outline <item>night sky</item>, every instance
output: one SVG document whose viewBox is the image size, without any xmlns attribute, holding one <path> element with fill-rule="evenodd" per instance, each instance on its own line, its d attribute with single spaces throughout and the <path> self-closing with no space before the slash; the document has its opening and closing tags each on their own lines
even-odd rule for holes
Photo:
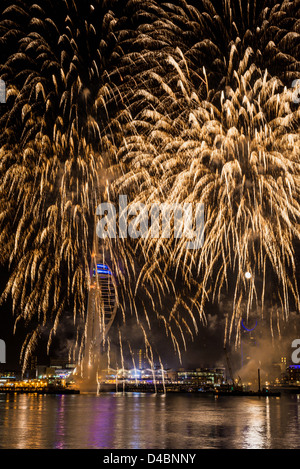
<svg viewBox="0 0 300 469">
<path fill-rule="evenodd" d="M 230 272 L 232 276 L 229 280 L 228 292 L 222 293 L 220 302 L 207 303 L 205 310 L 207 318 L 207 324 L 202 324 L 197 317 L 198 333 L 193 340 L 187 335 L 187 342 L 188 350 L 182 354 L 182 365 L 174 351 L 171 338 L 165 336 L 164 326 L 157 319 L 153 320 L 149 338 L 154 350 L 161 356 L 164 366 L 168 368 L 178 368 L 182 366 L 188 368 L 221 366 L 226 364 L 223 347 L 224 332 L 226 317 L 230 315 L 232 304 L 231 300 L 235 283 L 234 273 Z M 295 304 L 291 301 L 290 319 L 286 323 L 280 321 L 281 340 L 278 334 L 277 319 L 274 315 L 274 340 L 273 345 L 270 330 L 270 312 L 278 309 L 280 302 L 274 296 L 277 291 L 278 285 L 270 275 L 266 293 L 266 308 L 264 320 L 258 319 L 258 325 L 255 332 L 256 346 L 255 359 L 265 361 L 268 365 L 277 360 L 282 353 L 288 355 L 290 351 L 290 344 L 299 332 L 299 319 Z M 32 331 L 37 324 L 37 316 L 26 325 L 22 317 L 20 321 L 15 334 L 13 334 L 14 323 L 15 319 L 12 314 L 12 301 L 10 298 L 0 306 L 0 338 L 6 342 L 7 348 L 7 362 L 4 368 L 9 369 L 16 369 L 20 367 L 19 359 L 21 348 L 27 333 Z M 118 312 L 111 334 L 112 351 L 118 356 L 118 331 L 120 331 L 125 345 L 129 340 L 133 349 L 137 350 L 143 346 L 143 336 L 136 324 L 135 318 L 128 311 L 125 325 L 122 314 Z M 74 340 L 75 331 L 72 322 L 72 300 L 65 305 L 59 328 L 50 351 L 50 356 L 62 359 L 66 358 L 69 346 Z M 269 59 L 271 73 L 275 75 L 284 76 L 285 71 L 293 73 L 293 67 L 288 62 L 294 51 L 299 66 L 299 42 L 296 46 L 292 43 L 290 51 L 283 40 L 284 53 L 290 53 L 289 59 L 280 57 L 276 63 L 271 61 L 267 51 L 265 57 L 254 58 L 260 66 Z M 244 40 L 247 46 L 247 41 L 255 48 L 256 42 L 260 48 L 266 39 L 258 35 L 259 39 L 255 39 L 255 33 L 258 34 L 255 21 L 250 22 L 254 30 L 247 34 L 245 25 L 247 21 L 246 14 L 242 15 L 238 7 L 239 2 L 233 2 L 236 7 L 235 12 L 236 28 L 246 34 Z M 134 15 L 125 18 L 126 9 L 121 2 L 115 2 L 111 4 L 116 17 L 123 18 L 121 24 L 124 29 L 136 30 L 140 23 L 147 22 L 148 13 L 138 18 Z M 48 323 L 43 327 L 41 338 L 35 353 L 38 358 L 38 363 L 43 364 L 50 360 L 46 350 L 47 339 L 54 317 L 49 309 Z M 182 27 L 182 37 L 178 37 L 178 45 L 189 49 L 190 45 L 197 43 L 197 28 L 189 30 L 185 30 L 185 23 L 178 15 L 178 27 Z M 117 48 L 110 36 L 107 47 L 103 53 L 103 70 L 118 64 Z M 217 87 L 221 81 L 222 72 L 225 66 L 221 61 L 215 60 L 209 75 L 212 85 Z M 4 290 L 10 275 L 8 267 L 8 256 L 3 247 L 2 263 L 0 279 L 0 293 Z M 12 50 L 1 50 L 0 71 L 2 75 L 4 63 L 10 55 L 16 53 L 18 34 L 11 36 L 8 43 Z M 9 220 L 5 219 L 0 229 L 5 230 L 5 224 L 9 224 L 10 238 L 6 240 L 7 251 L 12 250 L 12 243 L 17 225 L 13 215 Z M 59 8 L 55 11 L 51 11 L 51 2 L 45 2 L 45 6 L 53 21 L 58 27 L 63 29 L 64 21 Z M 9 137 L 9 142 L 22 137 L 23 127 L 19 124 L 20 114 L 17 114 L 16 122 L 11 125 L 12 133 Z M 224 44 L 218 34 L 212 31 L 212 41 L 219 42 L 220 54 L 224 53 L 226 67 L 230 61 L 228 55 L 228 44 Z M 85 72 L 86 60 L 91 60 L 82 53 L 77 64 L 81 74 L 81 79 L 87 83 L 89 79 Z M 78 99 L 80 111 L 78 119 L 80 128 L 85 128 L 86 120 L 83 109 L 82 95 Z M 231 345 L 234 368 L 238 371 L 240 364 L 240 350 L 234 351 L 234 340 Z M 194 86 L 201 85 L 200 73 L 203 71 L 191 61 L 194 67 L 192 77 L 195 81 Z M 0 147 L 3 143 L 5 126 L 3 122 L 6 110 L 6 105 L 1 105 L 1 136 Z M 61 271 L 62 287 L 60 293 L 60 299 L 64 297 L 66 290 L 63 275 L 68 275 L 65 263 Z M 3 191 L 1 201 L 1 207 L 5 207 L 6 196 L 12 200 L 11 211 L 15 210 L 17 202 Z M 23 82 L 25 72 L 15 79 L 13 67 L 10 78 L 15 86 Z M 53 86 L 50 77 L 55 68 L 49 67 L 49 71 L 40 70 L 42 76 Z M 16 2 L 5 0 L 0 8 L 1 20 L 5 8 Z M 80 34 L 77 45 L 80 53 L 85 50 L 85 43 Z M 82 26 L 81 17 L 75 18 L 73 13 L 74 31 Z M 96 86 L 94 81 L 91 85 L 87 102 L 96 94 Z M 45 196 L 45 206 L 55 201 L 55 190 L 49 197 Z M 133 42 L 129 39 L 123 44 L 124 52 L 129 52 Z M 205 49 L 202 45 L 195 49 L 199 55 L 194 57 L 205 57 Z M 45 125 L 47 134 L 51 135 L 52 129 L 50 115 Z M 55 41 L 50 31 L 44 35 L 52 47 Z M 249 13 L 251 21 L 262 9 L 257 6 L 256 12 L 251 8 Z M 51 116 L 54 120 L 59 101 L 56 96 Z M 48 253 L 49 263 L 54 262 L 51 257 L 54 244 L 49 243 Z M 222 14 L 221 2 L 214 1 L 215 6 L 218 13 Z M 97 47 L 96 41 L 91 40 L 89 54 Z M 252 311 L 253 315 L 249 322 L 251 327 L 259 312 Z M 171 306 L 171 298 L 165 298 L 166 312 Z M 1 167 L 0 178 L 4 179 L 6 162 Z M 82 262 L 80 248 L 77 255 L 75 264 Z M 272 6 L 275 2 L 264 0 L 264 6 Z M 72 174 L 69 190 L 73 190 L 74 174 Z M 270 34 L 270 40 L 274 38 L 274 31 L 270 29 L 266 35 Z M 186 3 L 179 0 L 171 3 L 182 6 Z M 198 6 L 199 2 L 190 0 L 188 4 Z M 130 355 L 127 349 L 126 358 L 130 367 Z M 106 125 L 104 110 L 101 112 L 101 118 Z M 285 23 L 287 31 L 291 26 L 290 20 Z M 294 257 L 299 263 L 299 248 Z M 114 47 L 114 54 L 110 58 L 110 47 Z M 181 290 L 181 284 L 178 280 L 175 288 Z M 223 85 L 225 89 L 228 85 L 224 75 Z M 68 128 L 66 120 L 62 125 L 62 129 Z M 34 246 L 34 239 L 31 245 L 29 242 L 28 251 Z M 91 244 L 91 234 L 89 234 L 89 247 Z M 17 23 L 19 18 L 18 13 L 15 13 Z M 134 110 L 137 114 L 140 103 Z M 27 6 L 35 4 L 27 1 Z M 160 47 L 156 43 L 150 47 Z M 65 162 L 69 159 L 64 154 Z M 138 50 L 140 46 L 133 43 Z M 232 67 L 236 65 L 233 58 Z M 298 285 L 299 283 L 299 266 L 298 268 Z M 164 2 L 156 2 L 159 6 Z M 83 288 L 84 296 L 87 290 Z M 297 195 L 299 203 L 299 189 Z M 260 277 L 257 282 L 262 282 Z"/>
</svg>

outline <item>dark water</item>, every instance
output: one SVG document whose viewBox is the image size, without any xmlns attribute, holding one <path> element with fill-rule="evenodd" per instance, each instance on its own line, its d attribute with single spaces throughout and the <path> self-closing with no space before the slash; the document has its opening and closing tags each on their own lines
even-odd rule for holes
<svg viewBox="0 0 300 469">
<path fill-rule="evenodd" d="M 103 394 L 99 396 L 92 394 L 71 395 L 67 396 L 10 395 L 0 394 L 0 448 L 13 449 L 46 449 L 50 448 L 75 449 L 203 449 L 209 448 L 258 449 L 291 449 L 300 448 L 300 396 L 283 396 L 279 398 L 245 397 L 221 397 L 217 398 L 190 394 L 164 396 L 163 395 L 134 394 Z"/>
</svg>

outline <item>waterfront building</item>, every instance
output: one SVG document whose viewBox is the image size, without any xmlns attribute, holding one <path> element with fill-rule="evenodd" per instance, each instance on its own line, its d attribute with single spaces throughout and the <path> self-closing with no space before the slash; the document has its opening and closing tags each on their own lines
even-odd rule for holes
<svg viewBox="0 0 300 469">
<path fill-rule="evenodd" d="M 0 385 L 2 385 L 9 381 L 14 381 L 19 378 L 18 374 L 14 371 L 6 371 L 2 370 L 4 371 L 0 371 Z"/>
<path fill-rule="evenodd" d="M 225 368 L 198 368 L 194 370 L 186 370 L 180 369 L 177 373 L 177 380 L 178 384 L 183 384 L 187 385 L 196 386 L 211 385 L 212 387 L 216 385 L 220 385 L 224 383 L 225 379 Z"/>
<path fill-rule="evenodd" d="M 294 365 L 289 365 L 286 370 L 286 377 L 287 381 L 291 384 L 298 385 L 300 385 L 300 365 Z"/>
<path fill-rule="evenodd" d="M 50 359 L 50 365 L 38 365 L 35 370 L 35 378 L 38 379 L 49 378 L 66 379 L 70 377 L 77 365 L 71 363 L 67 360 L 55 359 Z"/>
<path fill-rule="evenodd" d="M 224 383 L 225 379 L 225 368 L 198 368 L 194 370 L 189 370 L 179 369 L 178 371 L 171 369 L 162 369 L 160 366 L 155 368 L 146 368 L 141 370 L 137 368 L 129 370 L 124 369 L 114 370 L 113 369 L 105 370 L 99 376 L 99 380 L 103 383 L 112 384 L 118 382 L 125 382 L 128 384 L 152 384 L 155 382 L 158 384 L 171 384 L 185 386 L 218 386 Z"/>
</svg>

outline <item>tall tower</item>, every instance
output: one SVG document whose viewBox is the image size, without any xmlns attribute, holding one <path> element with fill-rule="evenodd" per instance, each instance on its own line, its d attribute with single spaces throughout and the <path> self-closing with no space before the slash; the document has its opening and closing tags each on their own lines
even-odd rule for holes
<svg viewBox="0 0 300 469">
<path fill-rule="evenodd" d="M 100 254 L 98 248 L 98 240 L 95 232 L 94 237 L 94 251 L 92 254 L 90 269 L 90 283 L 88 301 L 87 318 L 85 332 L 85 349 L 83 363 L 83 377 L 96 382 L 96 376 L 100 366 L 101 350 L 106 338 L 115 318 L 117 310 L 117 295 L 116 282 L 113 273 L 107 264 L 108 259 L 104 252 Z"/>
<path fill-rule="evenodd" d="M 142 349 L 139 349 L 138 357 L 139 361 L 139 369 L 140 371 L 143 367 L 143 353 Z"/>
<path fill-rule="evenodd" d="M 243 319 L 242 319 L 240 323 L 241 331 L 241 367 L 245 366 L 249 361 L 252 358 L 248 355 L 251 353 L 252 348 L 256 345 L 256 341 L 253 332 L 256 328 L 258 324 L 258 323 L 257 319 L 255 325 L 250 328 L 245 325 Z"/>
</svg>

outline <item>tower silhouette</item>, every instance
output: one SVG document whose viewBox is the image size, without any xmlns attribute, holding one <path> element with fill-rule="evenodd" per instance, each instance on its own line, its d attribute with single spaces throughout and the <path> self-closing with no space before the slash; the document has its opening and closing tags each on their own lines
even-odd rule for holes
<svg viewBox="0 0 300 469">
<path fill-rule="evenodd" d="M 109 260 L 104 251 L 100 254 L 98 239 L 95 230 L 93 244 L 94 249 L 91 257 L 90 272 L 90 282 L 88 298 L 87 316 L 85 330 L 85 347 L 83 363 L 83 376 L 89 379 L 96 379 L 97 371 L 100 365 L 101 350 L 106 338 L 115 318 L 117 310 L 117 295 L 116 282 L 113 273 L 108 264 Z"/>
</svg>

